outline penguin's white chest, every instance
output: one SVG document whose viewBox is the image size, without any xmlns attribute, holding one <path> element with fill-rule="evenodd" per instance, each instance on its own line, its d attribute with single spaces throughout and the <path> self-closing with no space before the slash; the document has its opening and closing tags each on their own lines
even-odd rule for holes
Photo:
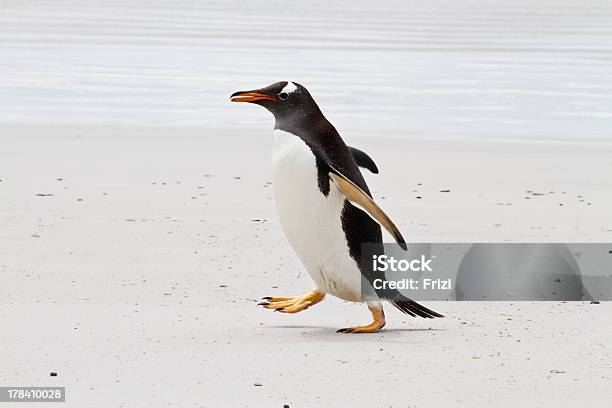
<svg viewBox="0 0 612 408">
<path fill-rule="evenodd" d="M 275 201 L 282 228 L 290 244 L 317 285 L 319 289 L 346 300 L 358 300 L 360 296 L 361 275 L 356 263 L 350 256 L 346 236 L 342 226 L 342 213 L 345 201 L 344 197 L 334 184 L 330 182 L 330 191 L 326 197 L 318 188 L 318 175 L 315 156 L 308 146 L 297 136 L 280 130 L 274 130 L 273 170 L 273 185 Z"/>
</svg>

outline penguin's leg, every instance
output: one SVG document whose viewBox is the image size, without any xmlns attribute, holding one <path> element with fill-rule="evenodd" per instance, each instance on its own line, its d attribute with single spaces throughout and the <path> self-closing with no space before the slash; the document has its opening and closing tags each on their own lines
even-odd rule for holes
<svg viewBox="0 0 612 408">
<path fill-rule="evenodd" d="M 374 333 L 378 331 L 385 326 L 386 322 L 383 308 L 382 303 L 378 301 L 374 302 L 367 302 L 367 306 L 371 313 L 373 318 L 373 322 L 369 324 L 364 326 L 360 326 L 345 328 L 339 330 L 336 332 L 343 333 Z"/>
<path fill-rule="evenodd" d="M 314 290 L 303 295 L 294 297 L 264 297 L 264 302 L 258 303 L 265 308 L 270 309 L 284 313 L 298 313 L 323 300 L 325 296 L 325 293 L 317 290 Z"/>
</svg>

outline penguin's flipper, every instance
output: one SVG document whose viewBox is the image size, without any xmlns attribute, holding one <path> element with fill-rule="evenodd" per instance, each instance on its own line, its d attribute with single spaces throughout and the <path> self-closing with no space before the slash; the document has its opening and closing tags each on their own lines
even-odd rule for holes
<svg viewBox="0 0 612 408">
<path fill-rule="evenodd" d="M 371 172 L 375 174 L 380 173 L 375 163 L 371 157 L 366 153 L 354 147 L 348 146 L 353 158 L 359 167 L 366 168 Z"/>
<path fill-rule="evenodd" d="M 407 246 L 404 239 L 399 230 L 382 209 L 359 187 L 335 169 L 333 169 L 328 173 L 330 178 L 338 188 L 345 196 L 348 201 L 362 209 L 389 232 L 403 249 L 406 250 Z"/>
</svg>

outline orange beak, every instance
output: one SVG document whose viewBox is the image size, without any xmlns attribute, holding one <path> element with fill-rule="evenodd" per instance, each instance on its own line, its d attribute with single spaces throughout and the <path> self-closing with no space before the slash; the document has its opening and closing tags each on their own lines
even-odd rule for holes
<svg viewBox="0 0 612 408">
<path fill-rule="evenodd" d="M 248 91 L 235 92 L 235 93 L 231 95 L 230 100 L 233 102 L 253 102 L 259 100 L 268 100 L 275 101 L 276 99 L 272 96 L 256 92 Z"/>
</svg>

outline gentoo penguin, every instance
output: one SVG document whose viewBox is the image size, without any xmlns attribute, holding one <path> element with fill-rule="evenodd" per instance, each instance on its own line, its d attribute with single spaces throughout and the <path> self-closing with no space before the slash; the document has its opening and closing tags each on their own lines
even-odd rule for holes
<svg viewBox="0 0 612 408">
<path fill-rule="evenodd" d="M 378 170 L 372 159 L 364 152 L 346 145 L 333 125 L 327 120 L 306 88 L 298 83 L 283 81 L 257 90 L 235 92 L 230 98 L 232 102 L 248 102 L 263 106 L 275 116 L 272 182 L 276 207 L 284 234 L 315 284 L 315 289 L 301 296 L 289 297 L 266 297 L 260 305 L 284 313 L 297 313 L 321 301 L 327 293 L 348 301 L 361 302 L 362 274 L 372 283 L 371 271 L 361 265 L 361 243 L 382 243 L 381 224 L 405 250 L 406 243 L 396 226 L 374 201 L 358 166 L 364 167 L 377 174 Z M 382 303 L 376 300 L 366 302 L 373 318 L 372 324 L 337 330 L 346 333 L 375 333 L 386 324 Z M 443 316 L 397 293 L 390 302 L 405 314 L 427 318 Z"/>
</svg>

